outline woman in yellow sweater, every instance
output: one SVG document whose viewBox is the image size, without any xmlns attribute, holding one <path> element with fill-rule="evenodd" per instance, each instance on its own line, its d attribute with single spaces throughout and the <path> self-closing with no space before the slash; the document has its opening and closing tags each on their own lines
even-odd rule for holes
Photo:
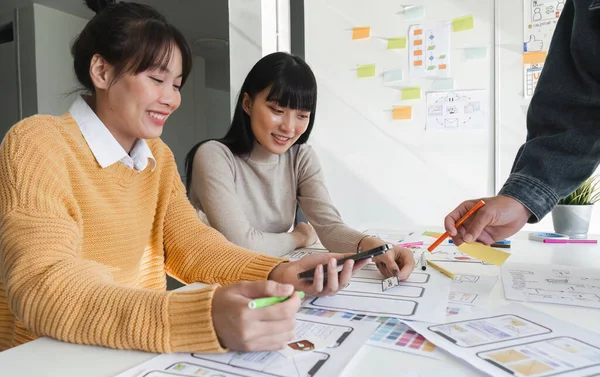
<svg viewBox="0 0 600 377">
<path fill-rule="evenodd" d="M 220 352 L 226 348 L 256 351 L 278 349 L 291 337 L 300 300 L 294 289 L 314 294 L 333 294 L 349 281 L 353 271 L 364 264 L 347 262 L 339 276 L 331 267 L 324 287 L 323 263 L 335 268 L 337 261 L 329 256 L 313 256 L 291 263 L 237 247 L 213 229 L 202 224 L 188 200 L 172 154 L 159 137 L 166 119 L 180 105 L 180 90 L 191 69 L 191 52 L 181 33 L 152 8 L 133 3 L 86 0 L 96 14 L 72 45 L 76 77 L 89 94 L 77 99 L 68 113 L 58 117 L 37 115 L 21 121 L 7 133 L 0 148 L 0 352 L 43 335 L 70 342 L 158 352 Z M 189 292 L 166 292 L 165 272 L 184 282 L 222 283 Z M 288 301 L 253 311 L 247 305 L 253 297 L 293 295 Z M 313 284 L 298 282 L 297 273 L 314 267 L 318 268 Z"/>
</svg>

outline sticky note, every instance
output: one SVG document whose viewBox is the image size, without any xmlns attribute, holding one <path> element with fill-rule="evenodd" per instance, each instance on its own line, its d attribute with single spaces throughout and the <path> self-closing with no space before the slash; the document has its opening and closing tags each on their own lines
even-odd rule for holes
<svg viewBox="0 0 600 377">
<path fill-rule="evenodd" d="M 420 99 L 421 97 L 421 91 L 419 87 L 415 87 L 411 88 L 403 88 L 401 91 L 401 99 L 404 100 L 409 100 Z"/>
<path fill-rule="evenodd" d="M 547 55 L 547 51 L 541 51 L 539 52 L 532 52 L 524 53 L 523 56 L 523 63 L 526 64 L 535 64 L 544 63 L 546 59 Z"/>
<path fill-rule="evenodd" d="M 412 106 L 397 106 L 399 107 L 394 107 L 392 111 L 392 118 L 395 120 L 410 120 L 412 117 Z"/>
<path fill-rule="evenodd" d="M 407 6 L 405 7 L 403 12 L 405 21 L 411 21 L 421 19 L 425 17 L 425 10 L 424 6 L 418 5 L 413 5 L 411 6 Z"/>
<path fill-rule="evenodd" d="M 394 70 L 390 70 L 384 71 L 383 76 L 384 83 L 386 83 L 403 80 L 403 73 L 402 69 L 392 69 Z"/>
<path fill-rule="evenodd" d="M 453 32 L 457 32 L 469 30 L 474 28 L 474 19 L 472 15 L 467 15 L 469 16 L 459 17 L 452 20 L 452 28 Z"/>
<path fill-rule="evenodd" d="M 481 46 L 479 47 L 474 47 L 466 48 L 465 51 L 465 57 L 467 60 L 484 59 L 487 57 L 487 53 L 488 49 L 487 46 Z"/>
<path fill-rule="evenodd" d="M 438 238 L 442 235 L 442 233 L 429 231 L 426 231 L 421 234 L 426 236 Z"/>
<path fill-rule="evenodd" d="M 414 66 L 421 66 L 423 65 L 423 61 L 421 60 L 417 60 L 415 61 L 414 62 Z"/>
<path fill-rule="evenodd" d="M 363 78 L 374 77 L 376 74 L 376 65 L 374 64 L 367 64 L 363 65 L 359 65 L 357 71 L 357 77 L 359 78 Z"/>
<path fill-rule="evenodd" d="M 419 46 L 423 44 L 423 40 L 419 39 L 418 39 L 414 41 L 413 45 L 415 46 Z"/>
<path fill-rule="evenodd" d="M 414 56 L 421 56 L 423 55 L 423 51 L 421 50 L 414 50 Z"/>
<path fill-rule="evenodd" d="M 450 90 L 454 89 L 454 79 L 450 78 L 441 78 L 434 80 L 432 83 L 432 89 L 441 91 L 444 90 Z"/>
<path fill-rule="evenodd" d="M 370 36 L 370 27 L 356 27 L 351 30 L 353 30 L 352 39 L 354 39 L 352 40 L 369 38 Z"/>
<path fill-rule="evenodd" d="M 414 29 L 413 35 L 418 36 L 416 35 L 421 35 L 423 34 L 423 30 L 421 29 L 416 29 L 415 31 Z"/>
<path fill-rule="evenodd" d="M 483 261 L 489 263 L 499 266 L 503 265 L 510 255 L 510 253 L 495 249 L 489 246 L 479 243 L 476 242 L 472 243 L 464 243 L 457 247 L 461 252 Z"/>
<path fill-rule="evenodd" d="M 396 38 L 389 38 L 387 41 L 387 49 L 404 49 L 406 48 L 407 38 L 405 37 L 400 37 Z"/>
</svg>

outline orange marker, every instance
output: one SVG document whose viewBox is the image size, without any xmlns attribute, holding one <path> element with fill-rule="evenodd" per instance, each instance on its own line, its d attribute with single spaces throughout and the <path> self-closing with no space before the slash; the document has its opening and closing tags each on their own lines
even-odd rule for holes
<svg viewBox="0 0 600 377">
<path fill-rule="evenodd" d="M 457 221 L 455 227 L 457 228 L 462 225 L 465 221 L 485 204 L 484 200 L 480 200 L 477 204 L 470 209 L 462 218 Z M 438 246 L 448 237 L 449 237 L 449 233 L 448 232 L 444 232 L 432 245 L 428 247 L 428 251 L 431 252 Z"/>
</svg>

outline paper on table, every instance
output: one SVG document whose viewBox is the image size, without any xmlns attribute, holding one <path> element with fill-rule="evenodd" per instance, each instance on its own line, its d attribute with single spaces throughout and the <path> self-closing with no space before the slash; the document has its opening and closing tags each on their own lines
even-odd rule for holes
<svg viewBox="0 0 600 377">
<path fill-rule="evenodd" d="M 349 285 L 335 296 L 329 297 L 314 298 L 305 302 L 303 306 L 312 308 L 337 310 L 372 315 L 385 316 L 436 323 L 444 323 L 450 285 L 452 281 L 438 271 L 431 269 L 420 272 L 414 271 L 404 283 L 381 293 L 381 281 L 384 277 L 379 272 L 375 264 L 367 264 L 362 270 L 356 272 Z"/>
<path fill-rule="evenodd" d="M 486 245 L 476 242 L 472 243 L 463 243 L 457 248 L 464 253 L 472 256 L 485 262 L 500 266 L 507 260 L 510 255 L 510 253 L 492 248 Z"/>
<path fill-rule="evenodd" d="M 439 325 L 429 325 L 412 321 L 408 325 L 441 348 L 492 376 L 531 376 L 542 377 L 549 376 L 574 377 L 592 376 L 600 372 L 600 335 L 554 318 L 542 313 L 518 304 L 511 304 L 502 308 L 495 309 L 485 315 L 478 315 L 470 319 Z"/>
<path fill-rule="evenodd" d="M 304 257 L 318 253 L 328 252 L 326 251 L 328 250 L 316 249 L 300 248 L 302 249 L 297 249 L 290 252 L 286 254 L 281 256 L 283 258 L 287 258 L 291 260 L 298 260 L 303 258 Z"/>
<path fill-rule="evenodd" d="M 315 337 L 327 342 L 331 346 L 320 351 L 313 351 L 299 357 L 287 358 L 278 352 L 257 352 L 253 353 L 231 352 L 224 354 L 166 354 L 158 356 L 117 376 L 117 377 L 160 376 L 166 374 L 163 372 L 192 376 L 255 377 L 301 377 L 308 376 L 323 377 L 340 375 L 345 367 L 377 327 L 378 323 L 352 323 L 342 319 L 322 318 L 297 314 L 295 337 L 290 343 L 296 343 L 308 337 Z"/>
<path fill-rule="evenodd" d="M 354 322 L 371 322 L 380 324 L 379 328 L 373 333 L 366 344 L 377 347 L 438 359 L 444 359 L 445 357 L 434 345 L 409 327 L 400 320 L 395 318 L 374 316 L 322 309 L 306 308 L 300 308 L 299 313 L 321 317 L 336 318 L 341 318 Z"/>
<path fill-rule="evenodd" d="M 502 267 L 501 273 L 506 299 L 512 300 L 570 305 L 596 308 L 600 308 L 600 270 L 594 269 L 569 266 L 521 264 L 511 263 Z"/>
</svg>

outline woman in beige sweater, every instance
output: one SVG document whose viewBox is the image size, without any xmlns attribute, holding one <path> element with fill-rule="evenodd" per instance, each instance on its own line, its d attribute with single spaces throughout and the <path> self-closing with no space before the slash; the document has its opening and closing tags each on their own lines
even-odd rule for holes
<svg viewBox="0 0 600 377">
<path fill-rule="evenodd" d="M 210 224 L 236 244 L 274 256 L 278 256 L 316 242 L 316 235 L 327 249 L 334 252 L 353 253 L 370 249 L 386 243 L 381 239 L 365 237 L 362 233 L 347 226 L 330 200 L 318 159 L 312 148 L 306 144 L 314 123 L 317 99 L 316 80 L 309 66 L 300 58 L 286 53 L 278 52 L 264 57 L 252 68 L 244 82 L 239 95 L 230 129 L 224 138 L 197 144 L 186 157 L 186 182 L 191 201 Z M 405 280 L 415 266 L 412 251 L 396 246 L 376 260 L 380 271 L 386 276 L 395 275 Z M 293 231 L 288 232 L 294 222 L 297 203 L 311 225 L 299 223 Z"/>
</svg>

